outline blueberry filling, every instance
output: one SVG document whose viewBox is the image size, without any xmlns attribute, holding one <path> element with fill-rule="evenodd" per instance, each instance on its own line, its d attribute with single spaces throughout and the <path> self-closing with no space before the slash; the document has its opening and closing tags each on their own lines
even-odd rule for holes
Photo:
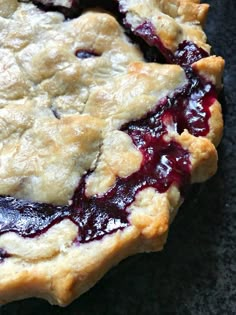
<svg viewBox="0 0 236 315">
<path fill-rule="evenodd" d="M 180 43 L 177 49 L 174 54 L 164 46 L 159 37 L 155 33 L 155 29 L 151 22 L 147 21 L 140 25 L 134 30 L 134 34 L 135 34 L 143 39 L 147 42 L 149 46 L 157 48 L 163 55 L 168 63 L 177 64 L 183 67 L 189 66 L 195 62 L 201 59 L 209 56 L 207 52 L 193 43 L 188 41 L 183 41 L 185 42 Z"/>
<path fill-rule="evenodd" d="M 151 46 L 158 49 L 169 63 L 179 64 L 184 68 L 188 81 L 185 87 L 175 92 L 174 96 L 168 96 L 160 101 L 153 110 L 140 120 L 130 122 L 122 126 L 121 130 L 130 136 L 134 144 L 140 151 L 143 157 L 142 164 L 139 170 L 126 178 L 117 178 L 115 185 L 102 196 L 87 197 L 85 193 L 85 184 L 89 173 L 82 178 L 75 192 L 70 206 L 58 206 L 15 199 L 14 197 L 0 197 L 0 234 L 13 231 L 24 237 L 33 237 L 38 236 L 46 231 L 52 226 L 67 218 L 76 224 L 79 229 L 78 242 L 83 243 L 100 239 L 106 235 L 129 226 L 128 208 L 135 199 L 137 193 L 148 187 L 152 187 L 161 193 L 165 193 L 172 184 L 176 185 L 184 195 L 190 183 L 190 166 L 189 152 L 181 147 L 178 143 L 172 140 L 168 141 L 164 139 L 169 125 L 180 133 L 185 129 L 195 136 L 204 136 L 208 134 L 209 130 L 210 107 L 216 98 L 216 93 L 213 85 L 203 80 L 191 67 L 192 63 L 209 55 L 205 51 L 194 44 L 186 41 L 182 43 L 174 54 L 164 47 L 159 38 L 155 35 L 153 26 L 149 22 L 145 22 L 133 32 Z M 81 50 L 76 52 L 78 58 L 89 58 L 98 56 L 94 51 Z M 0 249 L 0 263 L 4 258 L 4 251 Z"/>
<path fill-rule="evenodd" d="M 5 250 L 0 248 L 0 263 L 4 262 L 5 259 L 10 257 L 10 256 Z"/>
<path fill-rule="evenodd" d="M 77 50 L 75 54 L 79 59 L 85 59 L 94 57 L 98 57 L 100 55 L 96 53 L 96 52 L 88 50 Z"/>
</svg>

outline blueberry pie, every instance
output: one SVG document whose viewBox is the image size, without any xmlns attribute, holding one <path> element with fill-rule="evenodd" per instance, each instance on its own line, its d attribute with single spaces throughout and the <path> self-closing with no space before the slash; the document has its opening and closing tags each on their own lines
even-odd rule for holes
<svg viewBox="0 0 236 315">
<path fill-rule="evenodd" d="M 91 287 L 114 265 L 127 256 L 140 252 L 161 250 L 166 240 L 169 226 L 182 202 L 191 183 L 205 181 L 217 171 L 217 152 L 215 148 L 220 142 L 223 126 L 220 104 L 217 100 L 217 94 L 221 87 L 221 80 L 224 63 L 222 58 L 210 54 L 210 48 L 202 28 L 208 9 L 208 4 L 200 4 L 198 0 L 131 0 L 103 1 L 87 0 L 51 0 L 25 1 L 9 0 L 0 2 L 0 254 L 0 304 L 32 296 L 43 298 L 54 304 L 65 306 Z"/>
</svg>

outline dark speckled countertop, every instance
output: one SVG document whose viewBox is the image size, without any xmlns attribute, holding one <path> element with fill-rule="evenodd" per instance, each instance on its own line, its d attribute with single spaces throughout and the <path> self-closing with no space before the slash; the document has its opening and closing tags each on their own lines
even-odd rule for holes
<svg viewBox="0 0 236 315">
<path fill-rule="evenodd" d="M 210 44 L 214 47 L 215 54 L 223 56 L 226 60 L 226 66 L 224 78 L 224 91 L 221 97 L 225 121 L 225 131 L 223 140 L 219 148 L 219 171 L 210 181 L 202 185 L 194 187 L 172 226 L 167 244 L 163 252 L 139 255 L 129 258 L 111 271 L 91 290 L 65 309 L 50 306 L 47 302 L 34 299 L 13 303 L 0 307 L 0 315 L 52 315 L 56 314 L 61 315 L 123 315 L 196 314 L 236 314 L 236 170 L 236 30 L 236 0 L 207 0 L 211 7 L 206 28 Z"/>
</svg>

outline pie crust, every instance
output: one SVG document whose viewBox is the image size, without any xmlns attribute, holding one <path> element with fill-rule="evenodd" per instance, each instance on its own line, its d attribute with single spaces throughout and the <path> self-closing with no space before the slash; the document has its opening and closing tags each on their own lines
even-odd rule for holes
<svg viewBox="0 0 236 315">
<path fill-rule="evenodd" d="M 220 57 L 209 55 L 210 47 L 202 28 L 209 6 L 196 0 L 144 0 L 118 0 L 120 10 L 124 17 L 124 26 L 120 25 L 114 16 L 97 8 L 88 9 L 74 19 L 65 20 L 64 15 L 56 11 L 45 11 L 29 1 L 0 2 L 0 161 L 0 195 L 34 202 L 59 206 L 70 206 L 79 182 L 85 180 L 85 198 L 99 198 L 107 194 L 118 182 L 129 178 L 143 167 L 143 153 L 135 143 L 127 126 L 131 122 L 139 121 L 155 110 L 157 105 L 176 96 L 176 91 L 184 91 L 189 81 L 185 66 L 178 62 L 180 44 L 190 42 L 206 52 L 204 57 L 190 63 L 187 67 L 207 85 L 220 91 L 224 60 Z M 158 251 L 162 249 L 167 237 L 169 227 L 183 201 L 183 193 L 177 183 L 173 182 L 164 191 L 158 191 L 155 187 L 148 185 L 137 191 L 132 201 L 126 208 L 128 224 L 94 239 L 77 243 L 80 227 L 67 216 L 38 233 L 27 235 L 12 229 L 4 231 L 5 213 L 0 206 L 0 304 L 29 297 L 43 298 L 54 304 L 65 306 L 90 288 L 112 267 L 128 256 L 141 252 Z M 210 103 L 206 134 L 195 134 L 185 128 L 180 132 L 166 115 L 164 141 L 177 144 L 189 155 L 189 183 L 204 182 L 217 171 L 217 146 L 221 140 L 223 126 L 221 106 L 214 96 Z M 135 36 L 140 37 L 150 45 L 155 46 L 154 39 L 165 57 L 174 56 L 172 60 L 166 64 L 145 61 L 140 47 L 132 42 L 126 34 L 124 27 L 129 28 Z M 62 0 L 51 2 L 60 7 L 71 2 Z M 191 50 L 187 50 L 187 59 L 192 59 Z M 151 31 L 152 40 L 148 39 Z"/>
</svg>

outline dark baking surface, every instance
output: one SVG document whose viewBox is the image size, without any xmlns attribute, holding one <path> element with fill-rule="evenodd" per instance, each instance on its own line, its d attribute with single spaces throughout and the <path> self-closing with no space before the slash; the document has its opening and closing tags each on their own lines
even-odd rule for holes
<svg viewBox="0 0 236 315">
<path fill-rule="evenodd" d="M 210 181 L 202 185 L 194 187 L 172 226 L 167 244 L 161 253 L 144 254 L 129 258 L 111 271 L 92 289 L 66 308 L 52 307 L 46 302 L 35 299 L 31 299 L 13 303 L 0 307 L 0 315 L 29 315 L 33 314 L 48 315 L 60 314 L 73 315 L 87 315 L 91 314 L 102 315 L 134 315 L 184 314 L 236 314 L 236 170 L 236 31 L 236 0 L 207 0 L 211 7 L 206 28 L 209 42 L 214 48 L 214 53 L 223 56 L 226 60 L 226 66 L 224 78 L 224 91 L 221 97 L 223 107 L 225 123 L 225 131 L 223 140 L 219 148 L 219 171 Z"/>
</svg>

